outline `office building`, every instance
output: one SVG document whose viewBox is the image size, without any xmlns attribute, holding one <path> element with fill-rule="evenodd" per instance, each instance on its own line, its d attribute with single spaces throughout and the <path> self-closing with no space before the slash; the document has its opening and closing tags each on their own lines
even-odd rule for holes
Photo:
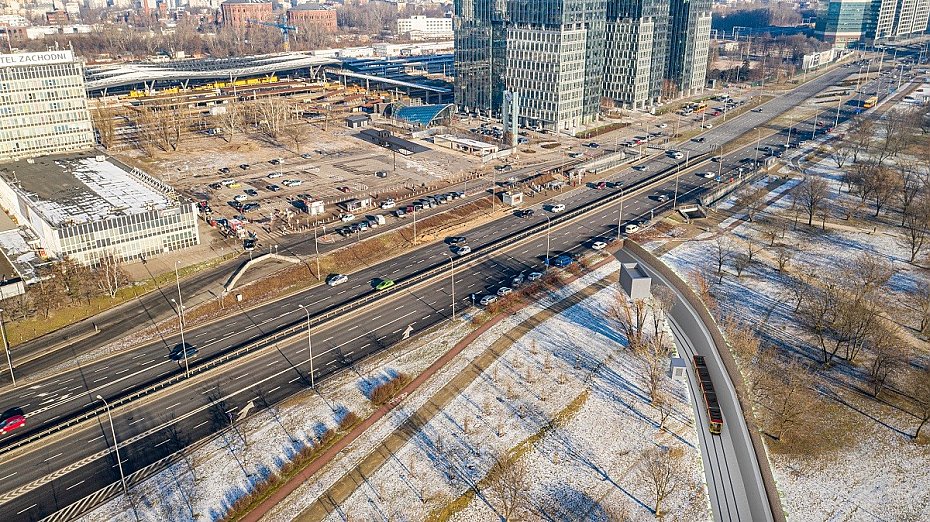
<svg viewBox="0 0 930 522">
<path fill-rule="evenodd" d="M 665 93 L 665 97 L 688 96 L 702 92 L 705 85 L 708 59 L 712 0 L 671 0 L 670 9 L 670 22 L 666 70 L 665 75 L 676 92 Z"/>
<path fill-rule="evenodd" d="M 0 165 L 0 203 L 5 211 L 33 232 L 41 245 L 42 257 L 59 258 L 67 257 L 83 264 L 96 265 L 100 259 L 112 257 L 121 261 L 147 257 L 199 244 L 197 210 L 192 202 L 182 202 L 169 186 L 137 169 L 130 168 L 114 159 L 85 153 L 48 156 Z"/>
<path fill-rule="evenodd" d="M 519 96 L 519 123 L 524 126 L 569 133 L 596 120 L 599 115 L 602 96 L 625 108 L 649 108 L 670 95 L 692 95 L 703 91 L 707 67 L 711 17 L 711 0 L 610 0 L 534 0 L 522 3 L 496 3 L 477 0 L 455 0 L 454 7 L 455 72 L 455 102 L 464 111 L 485 115 L 501 116 L 504 90 Z M 674 92 L 663 93 L 665 83 L 675 85 Z"/>
<path fill-rule="evenodd" d="M 605 0 L 564 0 L 518 4 L 491 3 L 471 0 L 457 0 L 455 4 L 456 81 L 455 98 L 458 105 L 472 112 L 500 115 L 504 89 L 520 95 L 520 122 L 526 126 L 570 132 L 598 118 L 602 90 L 605 24 Z"/>
<path fill-rule="evenodd" d="M 93 146 L 94 138 L 85 88 L 82 62 L 76 59 L 70 50 L 8 54 L 0 54 L 0 161 L 88 149 Z"/>
<path fill-rule="evenodd" d="M 640 109 L 652 106 L 660 101 L 666 63 L 669 5 L 668 0 L 616 0 L 607 3 L 607 14 L 604 80 L 604 96 L 622 107 Z"/>
<path fill-rule="evenodd" d="M 911 37 L 926 32 L 930 15 L 930 0 L 877 0 L 872 6 L 877 6 L 877 11 L 872 15 L 875 21 L 874 28 L 873 40 L 884 41 Z"/>
<path fill-rule="evenodd" d="M 825 10 L 818 15 L 815 27 L 815 34 L 824 41 L 830 43 L 835 47 L 844 48 L 861 41 L 865 35 L 869 34 L 874 31 L 870 26 L 873 0 L 831 0 L 827 5 Z"/>
<path fill-rule="evenodd" d="M 416 15 L 409 18 L 397 19 L 397 33 L 401 35 L 407 35 L 412 38 L 449 38 L 453 37 L 453 24 L 451 18 L 438 18 L 428 17 L 421 15 Z"/>
</svg>

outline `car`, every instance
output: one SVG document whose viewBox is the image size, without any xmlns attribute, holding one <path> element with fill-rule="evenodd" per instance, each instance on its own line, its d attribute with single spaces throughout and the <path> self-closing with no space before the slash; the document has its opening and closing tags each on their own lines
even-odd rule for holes
<svg viewBox="0 0 930 522">
<path fill-rule="evenodd" d="M 269 161 L 270 164 L 275 165 L 279 165 L 283 163 L 283 160 L 277 158 Z"/>
<path fill-rule="evenodd" d="M 233 197 L 234 201 L 239 202 L 243 202 L 249 198 L 246 194 L 239 194 Z"/>
<path fill-rule="evenodd" d="M 600 182 L 599 182 L 595 185 L 596 189 L 603 190 L 608 188 L 608 186 L 606 182 L 602 181 Z"/>
<path fill-rule="evenodd" d="M 722 161 L 722 159 L 720 156 L 716 156 L 711 158 L 711 162 L 713 162 L 718 163 Z"/>
<path fill-rule="evenodd" d="M 462 236 L 452 236 L 446 239 L 449 244 L 457 244 L 462 243 L 466 241 L 466 237 Z"/>
<path fill-rule="evenodd" d="M 711 129 L 713 128 L 713 124 L 709 123 L 707 123 L 703 125 L 704 130 L 705 129 Z"/>
<path fill-rule="evenodd" d="M 198 353 L 198 349 L 189 343 L 186 342 L 175 345 L 169 353 L 169 359 L 180 362 L 196 356 Z"/>
<path fill-rule="evenodd" d="M 331 274 L 326 280 L 326 284 L 331 287 L 334 287 L 348 281 L 348 276 L 343 274 Z"/>
<path fill-rule="evenodd" d="M 513 289 L 509 287 L 504 286 L 504 287 L 499 288 L 496 293 L 498 296 L 503 297 L 508 295 L 512 293 Z"/>
<path fill-rule="evenodd" d="M 670 197 L 666 194 L 662 193 L 663 194 L 658 194 L 655 199 L 659 202 L 663 203 L 669 201 Z"/>
<path fill-rule="evenodd" d="M 245 239 L 243 242 L 243 249 L 246 251 L 250 252 L 255 250 L 256 245 L 257 241 L 253 239 Z"/>
<path fill-rule="evenodd" d="M 534 211 L 533 209 L 525 209 L 517 211 L 517 216 L 523 218 L 527 218 L 533 216 L 535 212 Z"/>
<path fill-rule="evenodd" d="M 380 291 L 391 287 L 395 285 L 394 281 L 390 279 L 382 279 L 376 284 L 375 289 Z"/>
<path fill-rule="evenodd" d="M 561 268 L 564 268 L 572 264 L 574 261 L 571 256 L 566 254 L 562 254 L 552 259 L 548 260 L 550 265 Z"/>
<path fill-rule="evenodd" d="M 215 182 L 209 184 L 208 187 L 214 190 L 218 190 L 224 187 L 223 183 Z"/>
<path fill-rule="evenodd" d="M 493 295 L 485 295 L 480 299 L 479 303 L 483 306 L 487 306 L 497 301 L 497 296 Z"/>
<path fill-rule="evenodd" d="M 667 156 L 668 156 L 675 159 L 680 159 L 684 158 L 684 153 L 683 155 L 680 151 L 674 150 L 670 150 L 666 152 Z"/>
<path fill-rule="evenodd" d="M 299 186 L 303 183 L 302 182 L 301 180 L 293 179 L 287 179 L 282 181 L 282 184 L 288 187 L 294 187 Z"/>
<path fill-rule="evenodd" d="M 398 218 L 402 218 L 406 217 L 407 213 L 406 213 L 405 209 L 398 209 L 394 211 L 395 216 Z"/>
<path fill-rule="evenodd" d="M 267 178 L 272 179 L 280 178 L 284 176 L 285 175 L 281 172 L 273 172 L 269 174 L 268 173 Z"/>
<path fill-rule="evenodd" d="M 587 144 L 587 147 L 592 148 L 592 149 L 597 148 L 601 145 L 595 142 L 591 142 Z"/>
<path fill-rule="evenodd" d="M 389 199 L 381 203 L 380 208 L 385 210 L 394 208 L 396 205 L 395 201 L 393 199 Z"/>
<path fill-rule="evenodd" d="M 304 159 L 310 159 L 312 158 L 312 154 L 308 153 L 303 153 L 299 156 Z"/>
<path fill-rule="evenodd" d="M 531 273 L 527 275 L 527 280 L 531 282 L 537 281 L 537 280 L 541 279 L 543 274 L 539 272 L 531 272 Z"/>
<path fill-rule="evenodd" d="M 574 152 L 569 152 L 568 155 L 570 158 L 575 159 L 583 156 L 583 151 L 576 151 Z"/>
<path fill-rule="evenodd" d="M 219 169 L 219 171 L 220 173 L 227 174 L 230 172 L 230 168 L 228 167 L 223 167 Z"/>
<path fill-rule="evenodd" d="M 668 127 L 668 124 L 666 123 L 661 123 L 657 125 L 657 127 L 662 128 L 664 128 L 663 129 Z"/>
<path fill-rule="evenodd" d="M 627 234 L 635 233 L 636 232 L 640 229 L 640 225 L 633 223 L 635 224 L 627 224 L 624 228 L 624 232 Z"/>
<path fill-rule="evenodd" d="M 342 187 L 337 187 L 337 191 L 338 190 L 344 193 L 348 193 L 351 192 L 351 188 L 347 186 L 340 186 Z"/>
<path fill-rule="evenodd" d="M 347 214 L 344 214 L 340 217 L 341 221 L 345 223 L 353 221 L 355 219 L 355 215 L 350 213 L 345 213 Z"/>
<path fill-rule="evenodd" d="M 239 165 L 239 168 L 243 170 L 248 170 L 250 169 L 250 165 L 245 163 Z"/>
<path fill-rule="evenodd" d="M 702 174 L 703 177 L 708 179 L 712 179 L 716 177 L 716 175 L 714 172 L 708 171 Z"/>
<path fill-rule="evenodd" d="M 266 189 L 272 192 L 276 192 L 282 189 L 281 188 L 280 186 L 276 184 L 270 184 L 266 186 Z"/>
<path fill-rule="evenodd" d="M 245 189 L 244 192 L 247 195 L 251 197 L 255 197 L 258 196 L 258 192 L 256 190 L 252 189 Z"/>
<path fill-rule="evenodd" d="M 596 241 L 592 243 L 591 248 L 595 250 L 602 250 L 606 248 L 607 244 L 606 242 L 602 241 Z"/>
<path fill-rule="evenodd" d="M 752 109 L 752 112 L 757 113 L 762 113 L 763 111 L 763 109 L 761 108 L 756 108 Z"/>
<path fill-rule="evenodd" d="M 368 221 L 360 221 L 357 225 L 359 231 L 364 231 L 369 230 L 370 226 Z"/>
<path fill-rule="evenodd" d="M 0 434 L 5 434 L 10 432 L 25 425 L 26 418 L 22 409 L 18 407 L 14 407 L 5 411 L 0 417 Z"/>
<path fill-rule="evenodd" d="M 376 172 L 376 177 L 382 178 L 386 178 L 388 175 L 389 174 L 385 171 L 380 171 Z"/>
<path fill-rule="evenodd" d="M 454 251 L 456 255 L 461 256 L 468 254 L 471 252 L 471 248 L 467 245 L 463 245 L 455 248 Z"/>
<path fill-rule="evenodd" d="M 693 138 L 692 141 L 698 143 L 703 143 L 707 140 L 706 139 L 705 137 L 695 137 L 697 138 Z"/>
<path fill-rule="evenodd" d="M 634 170 L 641 171 L 639 172 L 645 171 L 648 169 L 648 165 L 646 164 L 641 164 L 633 167 Z"/>
<path fill-rule="evenodd" d="M 554 204 L 550 206 L 550 211 L 554 213 L 559 213 L 565 211 L 566 207 L 564 204 L 558 203 L 560 204 Z"/>
<path fill-rule="evenodd" d="M 524 283 L 524 277 L 521 273 L 511 279 L 511 286 L 513 287 L 517 287 Z"/>
</svg>

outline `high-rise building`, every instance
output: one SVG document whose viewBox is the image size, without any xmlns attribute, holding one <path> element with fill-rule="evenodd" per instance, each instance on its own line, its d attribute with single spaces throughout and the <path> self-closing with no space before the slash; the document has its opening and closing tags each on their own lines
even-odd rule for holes
<svg viewBox="0 0 930 522">
<path fill-rule="evenodd" d="M 602 89 L 605 10 L 605 0 L 559 0 L 550 2 L 507 3 L 484 0 L 456 0 L 454 21 L 456 73 L 455 98 L 457 104 L 467 110 L 482 113 L 500 114 L 504 89 L 519 94 L 521 102 L 521 121 L 528 126 L 536 126 L 551 130 L 571 130 L 595 120 L 598 115 Z"/>
<path fill-rule="evenodd" d="M 818 15 L 815 30 L 818 37 L 836 47 L 844 48 L 861 40 L 863 36 L 872 32 L 870 25 L 873 0 L 831 0 L 827 5 L 826 10 Z"/>
<path fill-rule="evenodd" d="M 614 0 L 607 3 L 607 16 L 604 77 L 604 96 L 625 107 L 640 109 L 651 106 L 660 101 L 666 62 L 669 4 L 668 0 Z"/>
<path fill-rule="evenodd" d="M 0 55 L 0 161 L 35 157 L 48 154 L 77 151 L 92 148 L 94 138 L 84 82 L 83 63 L 75 58 L 71 50 L 7 54 Z"/>
<path fill-rule="evenodd" d="M 705 84 L 708 59 L 712 0 L 671 0 L 670 11 L 669 46 L 667 56 L 666 77 L 677 92 L 670 92 L 665 95 L 689 96 L 703 91 Z"/>
<path fill-rule="evenodd" d="M 913 36 L 924 32 L 927 28 L 930 15 L 930 0 L 875 0 L 872 8 L 877 10 L 872 14 L 875 21 L 874 28 L 874 35 L 869 35 L 875 40 L 891 40 Z"/>
</svg>

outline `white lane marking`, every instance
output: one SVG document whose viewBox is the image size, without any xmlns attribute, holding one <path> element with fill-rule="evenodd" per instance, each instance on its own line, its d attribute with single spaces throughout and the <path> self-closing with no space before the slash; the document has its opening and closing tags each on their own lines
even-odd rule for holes
<svg viewBox="0 0 930 522">
<path fill-rule="evenodd" d="M 154 447 L 158 447 L 169 442 L 171 440 L 169 439 L 165 439 L 165 440 L 154 445 Z"/>
<path fill-rule="evenodd" d="M 274 360 L 272 361 L 265 366 L 268 367 L 278 364 L 279 362 L 278 360 Z"/>
<path fill-rule="evenodd" d="M 180 402 L 173 404 L 167 407 L 166 410 L 169 410 L 181 404 Z"/>
<path fill-rule="evenodd" d="M 144 420 L 144 417 L 138 419 L 128 423 L 128 425 L 133 425 Z"/>
<path fill-rule="evenodd" d="M 37 506 L 37 504 L 34 504 L 18 512 L 17 513 L 17 514 L 21 514 Z"/>
<path fill-rule="evenodd" d="M 69 490 L 74 488 L 84 483 L 85 481 L 86 480 L 82 480 L 66 488 L 66 490 Z"/>
<path fill-rule="evenodd" d="M 289 381 L 289 383 L 293 383 L 298 380 L 302 378 L 302 377 L 299 376 Z"/>
<path fill-rule="evenodd" d="M 0 477 L 0 482 L 1 482 L 17 474 L 19 472 L 14 471 L 14 472 L 1 478 Z"/>
<path fill-rule="evenodd" d="M 279 390 L 282 387 L 278 386 L 268 391 L 268 394 L 270 394 L 274 392 L 275 391 Z"/>
<path fill-rule="evenodd" d="M 87 441 L 89 443 L 93 442 L 104 437 L 104 435 L 102 435 L 97 437 L 96 437 Z"/>
<path fill-rule="evenodd" d="M 198 428 L 207 424 L 207 421 L 205 421 L 203 422 L 198 424 L 193 427 L 193 429 L 194 429 Z"/>
<path fill-rule="evenodd" d="M 234 379 L 234 380 L 238 380 L 243 378 L 249 375 L 247 374 L 249 373 L 244 373 L 242 374 Z"/>
<path fill-rule="evenodd" d="M 61 452 L 45 459 L 43 460 L 46 462 L 47 462 L 63 454 L 62 452 Z"/>
</svg>

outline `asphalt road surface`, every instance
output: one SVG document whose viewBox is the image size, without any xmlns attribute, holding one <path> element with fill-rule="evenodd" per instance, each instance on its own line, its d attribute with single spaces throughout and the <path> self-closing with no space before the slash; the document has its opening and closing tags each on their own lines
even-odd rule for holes
<svg viewBox="0 0 930 522">
<path fill-rule="evenodd" d="M 305 338 L 224 366 L 223 370 L 113 412 L 124 470 L 128 475 L 184 445 L 219 430 L 248 403 L 261 408 L 306 387 L 309 366 Z M 93 429 L 73 430 L 36 448 L 25 448 L 0 457 L 0 519 L 39 519 L 119 479 L 106 419 L 99 417 Z M 67 372 L 29 386 L 0 392 L 2 407 L 20 406 L 28 413 L 28 426 L 23 433 L 51 424 L 97 403 L 96 394 L 109 398 L 182 370 L 167 354 L 181 339 L 168 335 L 159 341 Z M 187 331 L 185 340 L 199 348 L 199 358 L 222 352 L 304 319 L 301 303 L 313 313 L 373 291 L 373 282 L 381 278 L 400 279 L 429 266 L 448 265 L 449 245 L 436 243 L 349 275 L 350 281 L 336 288 L 321 286 L 250 311 L 230 314 L 226 319 Z M 381 301 L 360 319 L 313 329 L 315 379 L 320 379 L 400 340 L 407 333 L 414 334 L 451 317 L 450 278 L 443 278 L 416 290 L 400 290 L 393 299 Z M 482 295 L 503 286 L 517 273 L 543 269 L 547 243 L 545 235 L 522 243 L 480 264 L 456 272 L 455 283 L 459 307 L 471 303 L 471 294 Z M 680 148 L 695 157 L 755 129 L 853 71 L 837 69 L 765 104 L 761 113 L 748 113 L 704 133 L 705 143 L 689 143 Z M 587 248 L 592 240 L 617 236 L 618 209 L 611 205 L 551 231 L 549 256 Z M 544 220 L 545 211 L 539 208 L 533 218 L 506 217 L 468 232 L 468 244 L 474 248 Z M 624 204 L 624 221 L 644 219 L 656 207 L 667 208 L 671 203 L 660 204 L 649 193 L 627 198 Z M 678 192 L 683 202 L 716 185 L 716 181 L 685 171 L 678 179 Z M 647 171 L 625 170 L 611 177 L 627 184 L 679 163 L 661 153 L 647 161 Z M 604 195 L 604 191 L 583 189 L 567 192 L 558 200 L 570 209 Z M 754 145 L 725 153 L 723 169 L 734 169 Z M 676 183 L 672 176 L 657 191 L 671 193 Z M 776 146 L 783 138 L 776 135 L 769 143 Z M 169 437 L 170 426 L 183 436 Z"/>
</svg>

